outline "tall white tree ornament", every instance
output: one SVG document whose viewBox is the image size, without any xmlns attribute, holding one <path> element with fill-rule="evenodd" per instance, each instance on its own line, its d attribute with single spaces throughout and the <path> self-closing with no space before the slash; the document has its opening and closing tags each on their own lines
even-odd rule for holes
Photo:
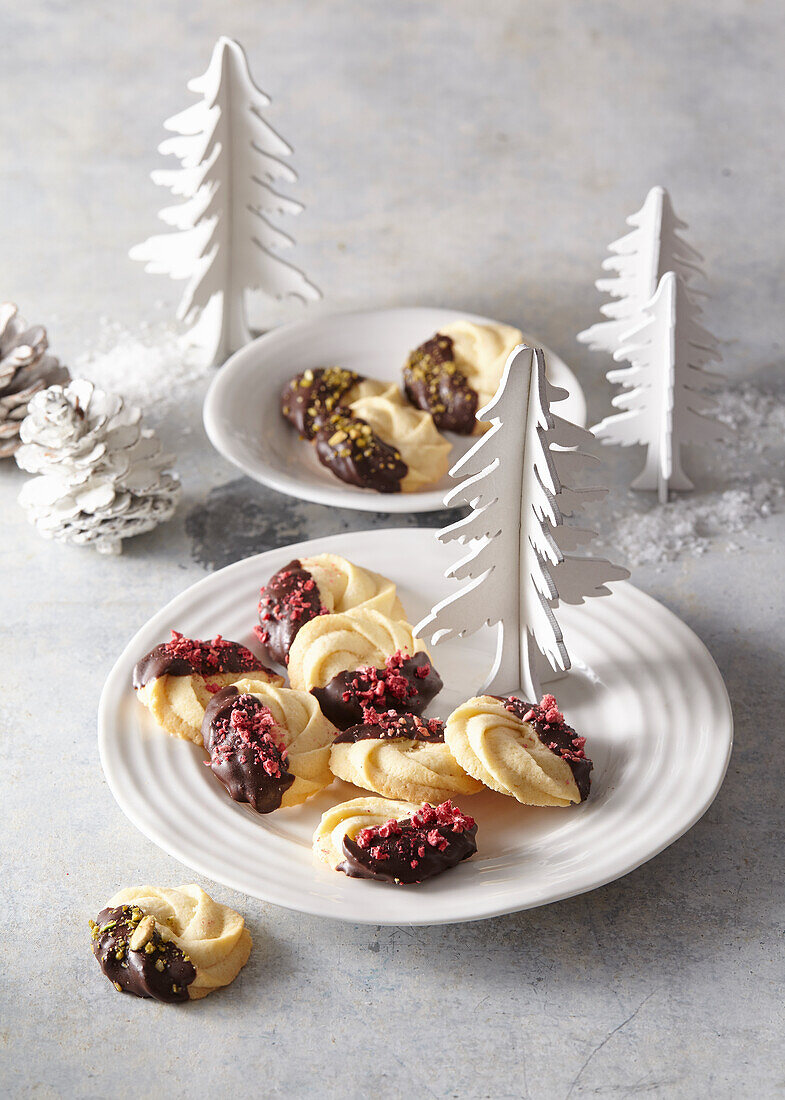
<svg viewBox="0 0 785 1100">
<path fill-rule="evenodd" d="M 283 161 L 293 150 L 263 119 L 261 110 L 271 102 L 253 83 L 243 49 L 234 41 L 222 36 L 215 45 L 207 72 L 187 84 L 202 99 L 163 124 L 177 135 L 162 142 L 158 151 L 179 158 L 181 168 L 152 172 L 152 179 L 186 201 L 160 211 L 160 218 L 178 232 L 156 235 L 130 250 L 131 258 L 145 263 L 147 272 L 188 280 L 177 316 L 192 325 L 192 338 L 216 364 L 252 338 L 247 317 L 246 292 L 256 288 L 275 300 L 291 295 L 307 300 L 320 298 L 320 292 L 299 270 L 277 255 L 278 250 L 292 245 L 294 240 L 274 225 L 272 217 L 301 213 L 303 205 L 278 193 L 279 182 L 294 183 L 297 174 Z"/>
<path fill-rule="evenodd" d="M 654 294 L 663 274 L 672 270 L 688 284 L 703 273 L 700 267 L 703 257 L 680 236 L 679 232 L 688 226 L 675 215 L 668 192 L 658 185 L 650 190 L 641 209 L 626 219 L 633 230 L 609 245 L 610 255 L 601 266 L 610 274 L 596 282 L 596 287 L 613 299 L 599 309 L 607 319 L 579 333 L 577 339 L 595 349 L 614 355 L 622 344 L 626 333 L 642 323 L 644 308 Z"/>
<path fill-rule="evenodd" d="M 646 304 L 640 324 L 627 333 L 613 357 L 619 361 L 629 361 L 629 366 L 609 371 L 607 380 L 623 385 L 624 391 L 613 399 L 612 404 L 621 411 L 606 418 L 593 428 L 594 435 L 604 443 L 624 446 L 639 444 L 647 447 L 645 467 L 631 487 L 640 490 L 657 490 L 660 502 L 667 503 L 669 490 L 691 490 L 693 485 L 682 467 L 682 448 L 685 443 L 702 443 L 720 440 L 728 434 L 724 425 L 709 416 L 716 404 L 707 392 L 716 378 L 704 368 L 721 359 L 715 338 L 697 322 L 701 311 L 690 297 L 681 276 L 669 271 L 661 279 L 654 295 Z"/>
<path fill-rule="evenodd" d="M 605 495 L 605 488 L 577 488 L 574 478 L 597 459 L 576 449 L 592 442 L 592 434 L 551 413 L 550 404 L 568 396 L 546 381 L 543 350 L 520 345 L 510 354 L 496 397 L 476 415 L 493 426 L 452 469 L 451 475 L 463 479 L 445 498 L 445 505 L 471 505 L 471 514 L 439 532 L 439 541 L 469 543 L 469 551 L 445 575 L 468 583 L 436 605 L 416 629 L 437 644 L 445 638 L 474 632 L 484 626 L 498 624 L 496 658 L 480 691 L 500 694 L 521 690 L 530 700 L 540 699 L 539 671 L 545 661 L 555 673 L 568 670 L 570 660 L 555 613 L 560 601 L 578 605 L 588 597 L 610 594 L 605 582 L 625 578 L 629 572 L 602 559 L 571 554 L 595 535 L 571 523 L 576 509 Z"/>
</svg>

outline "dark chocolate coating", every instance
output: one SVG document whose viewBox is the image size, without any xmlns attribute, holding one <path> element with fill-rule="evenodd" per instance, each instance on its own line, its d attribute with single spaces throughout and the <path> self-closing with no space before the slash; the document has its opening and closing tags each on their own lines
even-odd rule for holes
<svg viewBox="0 0 785 1100">
<path fill-rule="evenodd" d="M 133 671 L 133 685 L 137 690 L 149 682 L 164 675 L 185 676 L 196 674 L 207 676 L 228 672 L 233 673 L 260 671 L 273 675 L 246 647 L 234 642 L 225 642 L 221 639 L 222 644 L 216 649 L 210 641 L 193 640 L 194 652 L 186 656 L 178 655 L 171 642 L 158 645 L 136 664 Z"/>
<path fill-rule="evenodd" d="M 376 435 L 367 423 L 354 415 L 347 409 L 340 409 L 319 426 L 315 436 L 315 446 L 318 460 L 344 482 L 383 493 L 400 492 L 401 483 L 408 473 L 408 467 L 396 449 Z M 351 438 L 350 431 L 359 433 L 358 438 Z"/>
<path fill-rule="evenodd" d="M 310 370 L 310 380 L 306 379 L 304 373 L 298 374 L 283 389 L 281 395 L 281 413 L 299 432 L 307 440 L 313 439 L 319 423 L 339 406 L 346 395 L 355 385 L 364 380 L 364 376 L 337 366 Z"/>
<path fill-rule="evenodd" d="M 269 739 L 252 732 L 244 736 L 231 725 L 232 712 L 239 706 L 248 713 L 269 711 L 260 700 L 251 694 L 240 695 L 237 688 L 231 685 L 216 693 L 206 708 L 202 726 L 202 733 L 205 749 L 210 755 L 210 768 L 234 801 L 250 804 L 259 813 L 266 814 L 280 807 L 283 796 L 296 779 L 287 769 L 285 754 Z M 266 764 L 278 774 L 272 774 L 264 768 Z"/>
<path fill-rule="evenodd" d="M 409 818 L 400 822 L 401 832 L 385 839 L 369 848 L 362 848 L 346 835 L 342 844 L 344 858 L 337 868 L 350 877 L 366 878 L 398 885 L 416 884 L 433 877 L 453 867 L 477 851 L 476 841 L 477 825 L 456 834 L 449 826 L 431 826 L 415 827 Z M 443 850 L 429 843 L 427 837 L 435 829 L 447 843 Z"/>
<path fill-rule="evenodd" d="M 514 697 L 501 697 L 493 696 L 502 702 L 507 710 L 521 721 L 526 721 L 535 731 L 540 741 L 564 759 L 571 769 L 582 801 L 586 801 L 590 788 L 590 774 L 593 767 L 592 761 L 585 756 L 581 757 L 576 756 L 573 742 L 579 736 L 573 728 L 566 724 L 553 725 L 544 723 L 540 717 L 537 706 Z M 523 718 L 531 709 L 535 712 L 528 720 Z"/>
<path fill-rule="evenodd" d="M 321 614 L 322 606 L 318 586 L 309 572 L 303 568 L 299 559 L 294 559 L 270 578 L 260 593 L 259 611 L 260 627 L 257 631 L 257 636 L 272 659 L 281 664 L 287 664 L 290 647 L 299 629 L 308 621 Z"/>
<path fill-rule="evenodd" d="M 341 730 L 363 723 L 366 709 L 370 707 L 380 713 L 391 710 L 401 713 L 421 714 L 442 688 L 443 682 L 427 654 L 421 652 L 403 660 L 399 673 L 407 680 L 408 688 L 405 698 L 399 698 L 386 690 L 382 695 L 374 695 L 372 700 L 361 698 L 369 682 L 360 670 L 350 670 L 337 674 L 324 688 L 313 688 L 311 693 L 315 696 L 325 717 Z M 428 673 L 423 677 L 416 676 L 415 669 L 428 666 Z M 378 668 L 377 672 L 381 677 L 385 670 Z M 354 686 L 354 681 L 359 681 L 359 688 Z"/>
<path fill-rule="evenodd" d="M 93 930 L 93 951 L 105 975 L 125 992 L 167 1003 L 180 1003 L 189 1000 L 188 986 L 196 979 L 196 970 L 193 964 L 172 941 L 164 941 L 156 928 L 150 941 L 154 950 L 129 950 L 128 943 L 144 914 L 136 906 L 124 905 L 105 909 L 98 914 Z M 162 960 L 163 970 L 157 966 Z M 134 912 L 140 915 L 134 919 Z"/>
<path fill-rule="evenodd" d="M 452 338 L 438 332 L 434 337 L 427 341 L 412 352 L 404 369 L 404 386 L 408 399 L 417 407 L 430 413 L 438 430 L 450 430 L 460 434 L 472 434 L 475 428 L 479 396 L 455 363 Z"/>
<path fill-rule="evenodd" d="M 361 723 L 350 727 L 336 736 L 333 744 L 352 743 L 368 739 L 382 739 L 387 740 L 402 739 L 417 740 L 432 743 L 444 743 L 444 723 L 438 719 L 427 720 L 416 714 L 410 713 L 395 713 L 380 715 L 379 721 Z M 431 730 L 430 725 L 436 726 Z"/>
</svg>

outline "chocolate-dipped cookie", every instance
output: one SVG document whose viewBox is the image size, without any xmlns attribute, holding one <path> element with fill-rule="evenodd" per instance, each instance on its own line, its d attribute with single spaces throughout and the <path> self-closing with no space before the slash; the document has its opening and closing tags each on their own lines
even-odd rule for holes
<svg viewBox="0 0 785 1100">
<path fill-rule="evenodd" d="M 437 806 L 412 804 L 371 797 L 355 799 L 331 808 L 324 815 L 314 835 L 314 852 L 317 859 L 350 877 L 366 878 L 397 885 L 408 885 L 420 883 L 453 867 L 476 852 L 476 822 L 447 801 Z"/>
<path fill-rule="evenodd" d="M 248 803 L 260 814 L 300 804 L 332 782 L 329 755 L 335 729 L 321 712 L 316 701 L 310 694 L 251 680 L 240 680 L 217 694 L 205 710 L 202 732 L 205 748 L 210 756 L 209 767 L 235 801 Z"/>
<path fill-rule="evenodd" d="M 367 666 L 338 673 L 322 687 L 313 687 L 312 691 L 326 717 L 342 730 L 367 720 L 368 715 L 392 711 L 403 713 L 421 714 L 442 688 L 443 682 L 427 654 L 420 651 L 409 657 L 398 650 L 386 659 L 384 667 Z"/>
<path fill-rule="evenodd" d="M 100 911 L 95 922 L 90 922 L 93 941 L 93 952 L 104 973 L 119 991 L 168 1003 L 180 1003 L 189 999 L 188 988 L 196 979 L 196 969 L 187 955 L 172 942 L 165 942 L 152 916 L 146 916 L 138 906 L 120 905 Z"/>
<path fill-rule="evenodd" d="M 401 714 L 391 711 L 380 715 L 366 710 L 365 721 L 336 736 L 331 752 L 330 766 L 334 775 L 343 780 L 389 798 L 412 802 L 437 804 L 454 797 L 477 793 L 482 787 L 481 783 L 466 774 L 453 757 L 444 740 L 444 724 L 438 718 L 426 719 L 413 713 Z"/>
<path fill-rule="evenodd" d="M 408 467 L 402 459 L 399 451 L 393 445 L 382 440 L 373 430 L 368 423 L 345 408 L 339 408 L 321 421 L 315 434 L 315 446 L 318 459 L 341 480 L 349 484 L 383 493 L 401 492 L 401 484 L 408 474 Z"/>
<path fill-rule="evenodd" d="M 478 405 L 478 394 L 455 362 L 451 337 L 438 333 L 412 352 L 404 369 L 404 384 L 407 397 L 417 407 L 430 413 L 438 430 L 450 430 L 460 434 L 471 434 L 475 428 Z"/>
<path fill-rule="evenodd" d="M 539 704 L 530 704 L 513 697 L 480 696 L 469 700 L 449 715 L 445 729 L 445 740 L 453 755 L 464 770 L 489 787 L 528 805 L 547 806 L 566 806 L 584 801 L 589 795 L 592 764 L 585 754 L 585 739 L 566 723 L 552 695 L 546 695 Z"/>
<path fill-rule="evenodd" d="M 282 415 L 292 424 L 305 439 L 313 439 L 320 423 L 340 406 L 344 406 L 361 396 L 370 396 L 381 392 L 390 385 L 370 379 L 358 373 L 336 366 L 308 369 L 292 378 L 282 390 L 280 402 Z"/>
<path fill-rule="evenodd" d="M 298 631 L 313 618 L 330 613 L 340 613 L 358 608 L 372 608 L 396 619 L 405 620 L 406 614 L 397 596 L 395 584 L 384 576 L 356 565 L 344 558 L 333 554 L 321 554 L 291 561 L 274 575 L 261 590 L 258 610 L 261 624 L 255 630 L 258 639 L 272 658 L 283 664 L 288 662 L 289 649 Z"/>
<path fill-rule="evenodd" d="M 476 421 L 476 414 L 489 403 L 498 388 L 509 353 L 524 339 L 519 329 L 499 323 L 479 324 L 465 319 L 444 325 L 437 334 L 413 351 L 404 369 L 405 390 L 412 403 L 431 412 L 437 427 L 452 430 L 462 434 L 480 434 L 490 426 L 487 422 Z"/>
<path fill-rule="evenodd" d="M 91 925 L 94 953 L 103 971 L 119 990 L 169 1003 L 197 1000 L 232 982 L 248 959 L 252 944 L 243 919 L 237 912 L 216 902 L 196 884 L 189 884 L 174 888 L 161 888 L 145 885 L 120 890 L 108 903 Z"/>
<path fill-rule="evenodd" d="M 186 676 L 197 675 L 205 677 L 227 673 L 246 675 L 252 672 L 267 672 L 274 676 L 249 649 L 237 643 L 223 638 L 219 635 L 210 640 L 191 639 L 172 629 L 170 640 L 157 646 L 137 662 L 134 668 L 132 680 L 135 689 L 140 689 L 153 680 L 166 676 Z"/>
<path fill-rule="evenodd" d="M 296 777 L 287 770 L 288 754 L 271 711 L 257 696 L 249 693 L 240 694 L 235 686 L 228 686 L 217 693 L 205 710 L 202 731 L 204 746 L 210 756 L 210 769 L 226 789 L 233 800 L 250 804 L 258 813 L 268 813 L 280 807 L 285 792 L 293 785 Z"/>
<path fill-rule="evenodd" d="M 213 695 L 229 684 L 247 676 L 275 683 L 283 683 L 283 678 L 268 668 L 246 647 L 218 636 L 206 641 L 188 638 L 173 630 L 170 641 L 157 646 L 138 662 L 133 671 L 133 684 L 138 698 L 151 712 L 157 721 L 169 734 L 202 745 L 201 728 L 205 708 Z"/>
<path fill-rule="evenodd" d="M 290 647 L 299 629 L 309 620 L 328 611 L 322 601 L 322 596 L 315 578 L 299 559 L 294 559 L 282 569 L 275 573 L 261 590 L 258 608 L 260 626 L 255 629 L 255 633 L 271 658 L 281 664 L 287 664 Z"/>
<path fill-rule="evenodd" d="M 581 736 L 568 724 L 559 710 L 554 696 L 546 694 L 540 704 L 527 703 L 516 697 L 498 697 L 506 710 L 523 723 L 527 723 L 536 733 L 542 745 L 555 754 L 569 766 L 582 802 L 588 797 L 591 781 L 590 775 L 594 764 L 585 754 L 586 738 Z"/>
</svg>

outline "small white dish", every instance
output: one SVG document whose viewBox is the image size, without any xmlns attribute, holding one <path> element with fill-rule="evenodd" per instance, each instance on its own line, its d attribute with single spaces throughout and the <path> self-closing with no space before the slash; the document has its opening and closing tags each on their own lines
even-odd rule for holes
<svg viewBox="0 0 785 1100">
<path fill-rule="evenodd" d="M 312 863 L 311 837 L 322 813 L 333 804 L 365 793 L 338 781 L 304 805 L 262 816 L 233 801 L 204 765 L 202 751 L 161 731 L 134 696 L 130 678 L 134 663 L 175 628 L 197 638 L 217 634 L 252 645 L 259 586 L 293 557 L 331 551 L 393 578 L 413 623 L 452 585 L 442 576 L 452 554 L 426 529 L 387 529 L 323 538 L 272 550 L 228 567 L 196 583 L 158 612 L 130 641 L 108 677 L 101 698 L 98 723 L 101 763 L 113 794 L 132 823 L 164 850 L 203 875 L 259 899 L 315 915 L 370 924 L 425 924 L 467 921 L 537 906 L 585 892 L 627 874 L 673 842 L 700 818 L 716 796 L 726 771 L 732 744 L 732 715 L 722 678 L 707 650 L 690 629 L 665 608 L 628 583 L 614 584 L 614 595 L 558 611 L 575 667 L 553 687 L 569 722 L 587 739 L 587 751 L 595 763 L 588 802 L 566 809 L 533 809 L 492 791 L 455 801 L 478 821 L 478 854 L 453 870 L 419 886 L 401 888 L 352 879 Z M 489 630 L 435 647 L 432 655 L 446 685 L 429 711 L 443 716 L 475 691 L 494 655 L 494 636 Z"/>
<path fill-rule="evenodd" d="M 461 319 L 488 324 L 488 318 L 446 309 L 420 307 L 326 315 L 274 329 L 241 349 L 219 370 L 205 397 L 203 417 L 208 437 L 217 451 L 250 477 L 281 492 L 326 505 L 387 513 L 427 512 L 442 509 L 445 492 L 455 483 L 447 476 L 433 488 L 415 493 L 383 494 L 343 483 L 318 462 L 314 451 L 280 415 L 279 394 L 289 378 L 308 368 L 338 365 L 373 378 L 400 382 L 408 353 L 448 323 Z M 586 404 L 580 385 L 571 370 L 555 353 L 545 348 L 550 381 L 568 391 L 569 397 L 553 408 L 558 414 L 583 426 L 586 422 Z M 451 465 L 464 454 L 476 438 L 446 433 L 452 444 Z M 531 343 L 538 343 L 534 337 L 524 336 Z"/>
</svg>

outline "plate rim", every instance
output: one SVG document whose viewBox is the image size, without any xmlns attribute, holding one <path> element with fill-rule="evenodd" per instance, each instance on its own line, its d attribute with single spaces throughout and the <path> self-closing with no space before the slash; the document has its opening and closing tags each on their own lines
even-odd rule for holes
<svg viewBox="0 0 785 1100">
<path fill-rule="evenodd" d="M 330 552 L 323 544 L 344 540 L 348 535 L 369 542 L 390 535 L 412 539 L 436 536 L 430 528 L 381 528 L 371 531 L 341 533 L 272 548 L 230 564 L 201 578 L 178 593 L 145 620 L 125 646 L 106 677 L 100 697 L 97 716 L 99 755 L 104 777 L 121 811 L 143 835 L 176 860 L 204 877 L 257 900 L 309 915 L 357 924 L 385 924 L 375 916 L 366 917 L 361 911 L 348 915 L 330 911 L 328 899 L 312 893 L 302 895 L 306 904 L 295 904 L 281 897 L 275 886 L 265 895 L 249 892 L 246 886 L 233 879 L 231 872 L 216 878 L 213 872 L 184 854 L 161 833 L 138 815 L 130 801 L 125 798 L 108 757 L 109 712 L 113 708 L 116 685 L 119 700 L 127 690 L 131 668 L 138 652 L 137 640 L 153 619 L 165 616 L 181 598 L 215 582 L 215 578 L 242 569 L 272 553 L 289 552 L 320 546 L 319 552 Z M 716 781 L 684 823 L 669 831 L 639 858 L 634 858 L 622 869 L 609 874 L 601 873 L 596 880 L 576 888 L 566 885 L 556 888 L 544 898 L 521 904 L 505 902 L 478 906 L 474 914 L 389 922 L 396 926 L 422 926 L 459 923 L 481 920 L 551 904 L 592 891 L 622 878 L 654 858 L 688 832 L 712 805 L 725 779 L 733 748 L 734 728 L 732 706 L 722 674 L 702 639 L 670 609 L 628 581 L 613 584 L 613 589 L 633 589 L 637 595 L 677 621 L 703 652 L 721 693 L 717 700 L 726 716 L 728 732 L 726 751 Z"/>
<path fill-rule="evenodd" d="M 218 370 L 205 395 L 202 408 L 202 421 L 210 444 L 223 458 L 256 482 L 296 498 L 323 505 L 384 514 L 426 513 L 443 509 L 446 489 L 402 494 L 388 494 L 352 492 L 336 479 L 336 486 L 311 484 L 285 474 L 264 475 L 232 451 L 231 444 L 220 425 L 217 407 L 233 376 L 259 348 L 286 338 L 290 332 L 317 327 L 326 319 L 364 317 L 370 314 L 423 313 L 436 311 L 479 324 L 500 323 L 486 316 L 442 306 L 403 306 L 325 311 L 315 316 L 286 323 L 260 335 L 232 354 Z M 557 358 L 571 376 L 575 394 L 583 406 L 583 426 L 587 418 L 587 403 L 583 388 L 573 369 L 557 352 L 538 341 L 546 355 Z"/>
</svg>

